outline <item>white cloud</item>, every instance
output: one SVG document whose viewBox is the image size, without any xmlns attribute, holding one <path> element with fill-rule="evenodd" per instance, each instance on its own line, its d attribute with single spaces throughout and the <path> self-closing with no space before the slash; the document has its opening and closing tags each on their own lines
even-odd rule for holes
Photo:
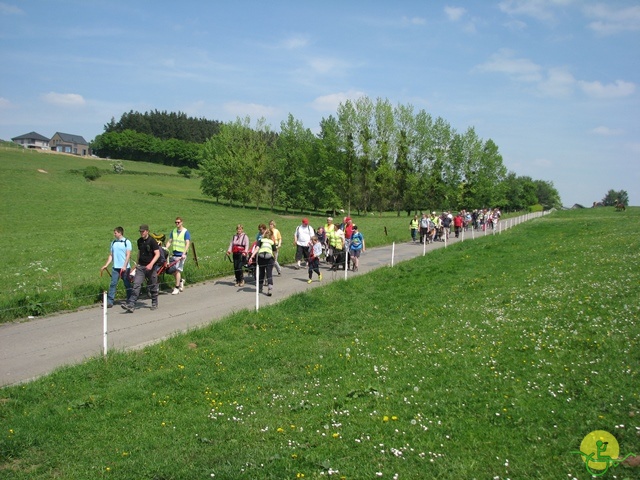
<svg viewBox="0 0 640 480">
<path fill-rule="evenodd" d="M 540 81 L 542 78 L 541 67 L 528 59 L 514 57 L 514 53 L 510 50 L 506 49 L 501 49 L 500 51 L 492 55 L 488 61 L 474 68 L 482 72 L 492 72 L 503 73 L 519 80 L 530 82 Z"/>
<path fill-rule="evenodd" d="M 5 15 L 10 15 L 23 14 L 24 12 L 23 10 L 18 7 L 14 5 L 12 5 L 2 2 L 0 2 L 0 14 Z"/>
<path fill-rule="evenodd" d="M 634 93 L 635 89 L 635 83 L 627 82 L 621 80 L 617 80 L 616 82 L 604 85 L 601 82 L 597 81 L 592 82 L 580 81 L 579 84 L 585 94 L 591 97 L 600 98 L 616 98 L 628 96 Z"/>
<path fill-rule="evenodd" d="M 253 119 L 257 119 L 263 117 L 270 117 L 278 114 L 279 112 L 277 108 L 254 103 L 232 102 L 226 102 L 223 107 L 226 112 L 235 117 L 243 117 L 248 116 Z"/>
<path fill-rule="evenodd" d="M 341 60 L 330 58 L 321 58 L 319 57 L 308 60 L 308 63 L 315 72 L 323 74 L 346 68 L 348 66 L 347 63 Z"/>
<path fill-rule="evenodd" d="M 606 35 L 619 33 L 625 31 L 636 31 L 640 30 L 640 6 L 634 6 L 617 10 L 606 4 L 598 4 L 585 7 L 584 12 L 587 17 L 594 18 L 594 21 L 589 24 L 589 28 L 600 34 Z"/>
<path fill-rule="evenodd" d="M 309 42 L 308 38 L 301 36 L 293 36 L 288 38 L 283 41 L 283 45 L 285 48 L 290 50 L 303 48 L 307 46 Z"/>
<path fill-rule="evenodd" d="M 365 93 L 358 91 L 351 90 L 349 91 L 336 93 L 318 97 L 311 104 L 316 111 L 325 112 L 336 112 L 340 104 L 341 104 L 348 100 L 353 100 L 365 96 Z"/>
<path fill-rule="evenodd" d="M 452 21 L 457 21 L 461 19 L 465 14 L 467 10 L 461 7 L 451 7 L 447 6 L 443 9 L 448 18 Z"/>
<path fill-rule="evenodd" d="M 78 94 L 65 94 L 53 92 L 49 92 L 49 93 L 41 95 L 44 102 L 58 106 L 67 107 L 71 107 L 84 106 L 86 102 L 82 96 Z"/>
<path fill-rule="evenodd" d="M 505 0 L 499 3 L 499 9 L 505 13 L 512 15 L 523 15 L 532 17 L 541 20 L 549 20 L 553 19 L 553 14 L 550 10 L 549 2 L 542 0 Z"/>
<path fill-rule="evenodd" d="M 590 131 L 590 133 L 603 136 L 613 136 L 620 135 L 624 134 L 624 131 L 620 129 L 612 129 L 608 127 L 604 126 L 598 126 Z"/>
<path fill-rule="evenodd" d="M 547 74 L 547 78 L 541 82 L 538 87 L 540 92 L 546 96 L 559 97 L 564 97 L 570 95 L 573 91 L 576 81 L 572 74 L 563 68 L 550 68 Z"/>
<path fill-rule="evenodd" d="M 415 25 L 422 25 L 426 24 L 426 20 L 424 18 L 420 17 L 413 17 L 409 18 L 407 17 L 403 17 L 402 21 L 404 24 Z"/>
<path fill-rule="evenodd" d="M 0 97 L 0 108 L 7 108 L 11 106 L 11 102 L 7 99 L 3 97 Z"/>
</svg>

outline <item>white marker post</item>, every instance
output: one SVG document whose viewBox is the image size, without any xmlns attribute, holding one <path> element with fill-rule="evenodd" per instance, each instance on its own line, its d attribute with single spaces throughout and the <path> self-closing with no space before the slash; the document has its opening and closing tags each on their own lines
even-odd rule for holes
<svg viewBox="0 0 640 480">
<path fill-rule="evenodd" d="M 392 247 L 391 265 L 393 268 L 394 264 L 395 248 L 395 242 L 393 242 Z"/>
<path fill-rule="evenodd" d="M 105 357 L 107 356 L 108 340 L 108 326 L 107 303 L 107 293 L 105 290 L 103 293 L 103 356 Z"/>
<path fill-rule="evenodd" d="M 345 263 L 344 270 L 345 268 L 344 275 L 344 279 L 347 280 L 347 275 L 349 263 L 349 250 L 347 247 L 345 257 Z"/>
<path fill-rule="evenodd" d="M 256 257 L 256 268 L 255 272 L 256 286 L 256 311 L 260 310 L 259 309 L 259 305 L 260 275 L 260 270 L 258 265 L 257 256 Z"/>
</svg>

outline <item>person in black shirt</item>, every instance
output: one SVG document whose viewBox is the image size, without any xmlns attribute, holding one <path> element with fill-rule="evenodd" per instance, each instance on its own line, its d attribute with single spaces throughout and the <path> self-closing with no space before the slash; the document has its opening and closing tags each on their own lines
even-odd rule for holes
<svg viewBox="0 0 640 480">
<path fill-rule="evenodd" d="M 160 247 L 157 241 L 149 235 L 149 229 L 148 225 L 144 224 L 140 226 L 141 237 L 137 240 L 138 254 L 138 261 L 136 266 L 133 290 L 128 303 L 122 306 L 127 312 L 132 313 L 135 309 L 135 305 L 140 293 L 142 285 L 145 279 L 147 280 L 152 301 L 151 310 L 158 309 L 158 282 L 157 271 L 155 265 L 160 256 Z"/>
</svg>

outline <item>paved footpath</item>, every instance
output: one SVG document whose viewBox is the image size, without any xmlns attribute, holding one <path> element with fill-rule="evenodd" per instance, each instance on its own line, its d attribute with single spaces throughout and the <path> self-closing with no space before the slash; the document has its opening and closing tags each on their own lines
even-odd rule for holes
<svg viewBox="0 0 640 480">
<path fill-rule="evenodd" d="M 135 312 L 131 314 L 120 308 L 117 301 L 113 309 L 107 309 L 107 351 L 138 349 L 176 334 L 209 324 L 237 311 L 256 308 L 255 281 L 246 283 L 242 288 L 235 287 L 233 276 L 185 286 L 183 293 L 175 296 L 165 292 L 159 296 L 159 309 L 150 311 L 150 299 L 141 299 Z M 27 321 L 0 325 L 0 387 L 29 381 L 49 373 L 62 366 L 75 364 L 103 354 L 104 336 L 104 324 L 103 309 L 98 306 Z M 331 272 L 325 264 L 321 264 L 323 282 L 318 282 L 315 273 L 313 283 L 309 285 L 307 268 L 296 269 L 291 266 L 283 266 L 281 276 L 274 276 L 274 292 L 272 297 L 259 295 L 260 307 L 276 303 L 292 294 L 314 288 L 332 281 L 345 278 L 345 271 Z M 369 249 L 361 255 L 358 273 L 348 272 L 348 276 L 360 275 L 380 267 L 394 264 L 417 257 L 436 248 L 446 247 L 444 241 L 424 246 L 411 242 Z M 465 232 L 464 242 L 472 240 L 471 232 Z M 447 245 L 461 241 L 452 235 Z M 474 238 L 481 238 L 484 234 L 476 232 Z"/>
</svg>

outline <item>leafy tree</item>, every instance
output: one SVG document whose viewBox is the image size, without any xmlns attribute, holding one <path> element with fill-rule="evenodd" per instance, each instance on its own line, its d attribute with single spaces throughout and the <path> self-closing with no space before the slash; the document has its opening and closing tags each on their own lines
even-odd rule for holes
<svg viewBox="0 0 640 480">
<path fill-rule="evenodd" d="M 314 156 L 309 168 L 309 176 L 315 180 L 317 187 L 310 190 L 310 199 L 314 208 L 322 206 L 335 215 L 335 212 L 343 207 L 342 198 L 340 194 L 341 186 L 348 183 L 346 172 L 342 169 L 345 164 L 345 153 L 341 146 L 338 121 L 335 117 L 330 116 L 326 119 L 322 119 L 320 126 L 320 132 L 314 146 Z"/>
<path fill-rule="evenodd" d="M 309 176 L 309 170 L 315 143 L 315 139 L 311 131 L 305 128 L 302 122 L 295 119 L 290 113 L 286 122 L 281 122 L 281 130 L 276 142 L 276 154 L 275 171 L 270 174 L 273 178 L 272 183 L 272 209 L 276 191 L 281 204 L 287 211 L 291 208 L 302 208 L 311 206 L 313 202 L 309 201 L 309 194 L 316 186 L 316 182 Z"/>
<path fill-rule="evenodd" d="M 539 204 L 543 206 L 545 209 L 556 208 L 560 207 L 562 205 L 559 193 L 551 181 L 535 180 L 533 181 L 536 186 L 536 194 Z"/>
<path fill-rule="evenodd" d="M 219 134 L 211 138 L 203 147 L 201 167 L 201 188 L 204 194 L 218 199 L 222 197 L 232 202 L 238 201 L 244 206 L 250 202 L 255 202 L 258 208 L 265 194 L 265 175 L 268 163 L 268 149 L 269 129 L 263 118 L 258 121 L 254 130 L 250 125 L 251 121 L 249 116 L 223 125 Z"/>
<path fill-rule="evenodd" d="M 618 203 L 622 203 L 625 207 L 628 206 L 628 193 L 624 190 L 617 191 L 610 189 L 602 200 L 602 204 L 605 206 L 614 206 Z"/>
</svg>

